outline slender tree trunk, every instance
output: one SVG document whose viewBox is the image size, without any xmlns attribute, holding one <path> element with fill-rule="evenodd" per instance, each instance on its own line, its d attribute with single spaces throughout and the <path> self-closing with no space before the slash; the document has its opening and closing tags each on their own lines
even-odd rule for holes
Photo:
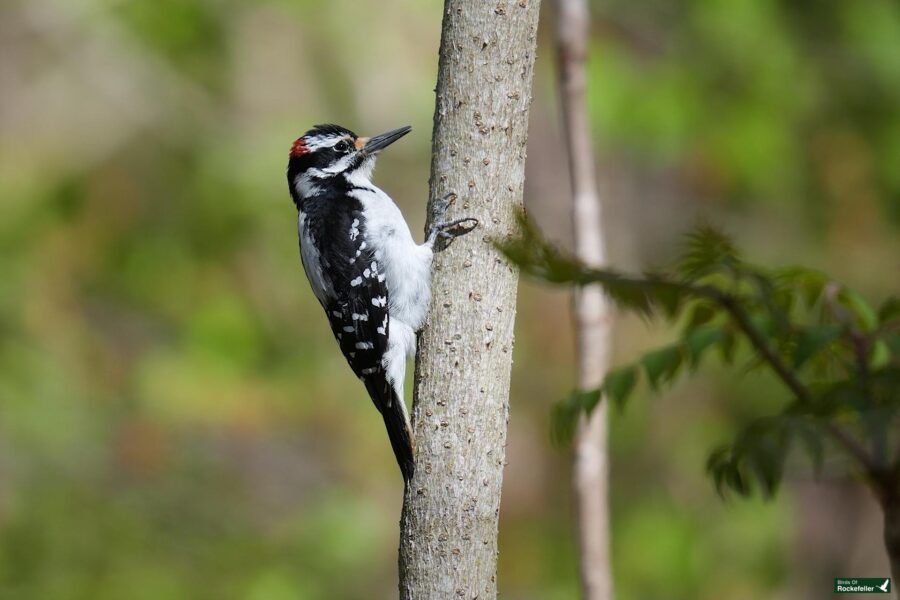
<svg viewBox="0 0 900 600">
<path fill-rule="evenodd" d="M 493 248 L 492 240 L 514 232 L 514 210 L 522 201 L 527 130 L 540 0 L 445 0 L 434 123 L 430 197 L 433 202 L 451 192 L 458 195 L 447 218 L 475 217 L 481 226 L 435 256 L 432 302 L 426 328 L 420 333 L 416 366 L 413 418 L 416 447 L 416 470 L 405 492 L 400 541 L 400 597 L 405 600 L 468 599 L 493 600 L 496 596 L 497 531 L 505 445 L 518 272 Z"/>
<path fill-rule="evenodd" d="M 587 265 L 600 266 L 606 263 L 600 201 L 595 175 L 595 166 L 585 102 L 585 66 L 590 19 L 587 0 L 557 0 L 558 65 L 561 103 L 565 127 L 573 200 L 573 218 L 576 255 Z M 607 404 L 604 400 L 587 418 L 582 418 L 576 434 L 573 480 L 578 514 L 578 531 L 581 581 L 584 598 L 588 600 L 611 600 L 612 582 L 609 552 L 607 427 Z M 611 323 L 608 303 L 599 285 L 577 289 L 573 297 L 578 357 L 578 384 L 581 389 L 595 388 L 601 384 L 606 372 L 610 353 Z"/>
</svg>

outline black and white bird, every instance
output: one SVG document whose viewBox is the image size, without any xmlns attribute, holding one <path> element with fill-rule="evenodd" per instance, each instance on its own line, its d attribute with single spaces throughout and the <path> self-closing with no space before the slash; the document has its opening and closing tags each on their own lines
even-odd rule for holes
<svg viewBox="0 0 900 600">
<path fill-rule="evenodd" d="M 388 195 L 370 182 L 377 153 L 412 130 L 407 126 L 369 138 L 359 137 L 348 129 L 335 125 L 316 125 L 293 143 L 286 173 L 291 195 L 297 209 L 301 260 L 312 290 L 324 309 L 340 348 L 356 376 L 361 379 L 384 421 L 396 457 L 405 481 L 411 479 L 414 467 L 412 433 L 403 393 L 406 362 L 415 352 L 416 332 L 423 326 L 430 299 L 432 257 L 436 241 L 469 232 L 478 222 L 471 218 L 447 222 L 442 221 L 448 205 L 445 199 L 437 208 L 426 242 L 417 245 L 400 211 Z"/>
</svg>

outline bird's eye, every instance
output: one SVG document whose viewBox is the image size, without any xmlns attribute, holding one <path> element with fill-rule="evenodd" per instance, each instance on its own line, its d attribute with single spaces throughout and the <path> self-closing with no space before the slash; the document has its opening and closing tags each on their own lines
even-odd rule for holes
<svg viewBox="0 0 900 600">
<path fill-rule="evenodd" d="M 346 153 L 349 149 L 349 145 L 346 141 L 342 140 L 335 145 L 334 148 L 337 152 Z"/>
</svg>

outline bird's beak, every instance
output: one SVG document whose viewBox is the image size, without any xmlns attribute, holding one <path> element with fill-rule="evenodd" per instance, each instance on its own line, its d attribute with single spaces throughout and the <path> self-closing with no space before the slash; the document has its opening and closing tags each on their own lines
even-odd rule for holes
<svg viewBox="0 0 900 600">
<path fill-rule="evenodd" d="M 391 144 L 411 131 L 411 126 L 407 126 L 396 129 L 368 138 L 364 143 L 362 150 L 367 154 L 374 154 L 384 148 Z"/>
</svg>

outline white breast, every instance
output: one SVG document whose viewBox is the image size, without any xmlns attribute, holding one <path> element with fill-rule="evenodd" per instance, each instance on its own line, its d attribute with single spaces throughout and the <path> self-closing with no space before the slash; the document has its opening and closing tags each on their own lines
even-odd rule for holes
<svg viewBox="0 0 900 600">
<path fill-rule="evenodd" d="M 383 267 L 389 294 L 389 312 L 392 320 L 400 320 L 416 331 L 423 326 L 430 299 L 430 282 L 432 251 L 427 246 L 417 245 L 399 209 L 384 192 L 367 182 L 368 189 L 355 190 L 351 192 L 362 204 L 366 218 L 367 238 L 371 242 L 376 254 L 376 258 Z"/>
</svg>

